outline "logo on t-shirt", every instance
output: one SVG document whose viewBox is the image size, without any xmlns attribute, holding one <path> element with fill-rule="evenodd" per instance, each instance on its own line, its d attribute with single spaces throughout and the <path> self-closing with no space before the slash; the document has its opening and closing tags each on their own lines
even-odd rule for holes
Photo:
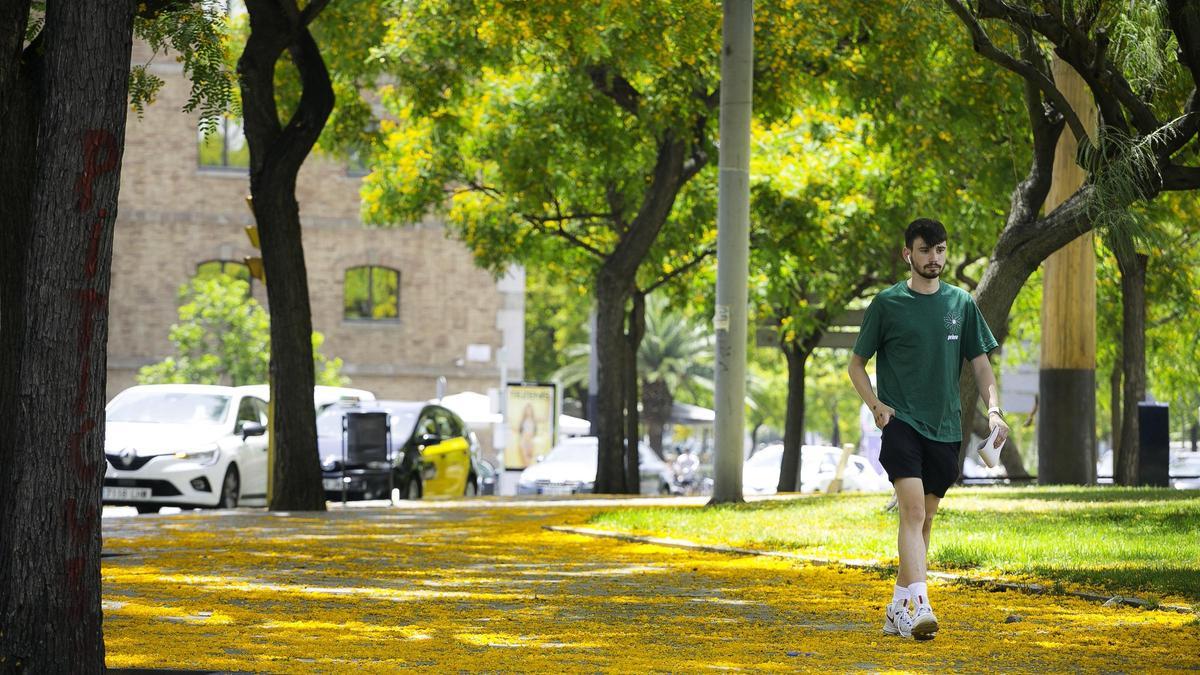
<svg viewBox="0 0 1200 675">
<path fill-rule="evenodd" d="M 959 339 L 962 328 L 962 319 L 961 315 L 952 310 L 945 315 L 944 323 L 948 334 L 947 341 L 955 341 Z"/>
</svg>

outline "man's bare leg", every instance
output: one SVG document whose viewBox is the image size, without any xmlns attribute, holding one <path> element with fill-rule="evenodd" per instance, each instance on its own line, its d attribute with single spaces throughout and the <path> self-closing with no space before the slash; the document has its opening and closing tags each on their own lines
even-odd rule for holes
<svg viewBox="0 0 1200 675">
<path fill-rule="evenodd" d="M 898 478 L 894 483 L 898 502 L 899 518 L 898 546 L 899 566 L 897 585 L 907 587 L 913 583 L 926 581 L 926 552 L 928 544 L 928 530 L 923 482 L 919 477 Z"/>
</svg>

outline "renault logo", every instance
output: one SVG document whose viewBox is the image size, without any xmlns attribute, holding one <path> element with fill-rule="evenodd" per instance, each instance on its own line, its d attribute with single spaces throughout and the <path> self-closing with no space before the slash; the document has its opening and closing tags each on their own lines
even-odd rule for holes
<svg viewBox="0 0 1200 675">
<path fill-rule="evenodd" d="M 127 447 L 121 450 L 118 456 L 122 465 L 127 468 L 133 465 L 133 464 L 136 459 L 136 449 Z"/>
</svg>

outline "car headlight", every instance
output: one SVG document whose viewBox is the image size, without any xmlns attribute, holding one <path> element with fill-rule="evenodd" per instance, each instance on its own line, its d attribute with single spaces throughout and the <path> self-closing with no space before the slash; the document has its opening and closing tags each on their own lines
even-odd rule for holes
<svg viewBox="0 0 1200 675">
<path fill-rule="evenodd" d="M 178 459 L 194 462 L 203 466 L 209 466 L 216 463 L 220 456 L 219 448 L 215 447 L 203 450 L 177 451 L 174 456 Z"/>
</svg>

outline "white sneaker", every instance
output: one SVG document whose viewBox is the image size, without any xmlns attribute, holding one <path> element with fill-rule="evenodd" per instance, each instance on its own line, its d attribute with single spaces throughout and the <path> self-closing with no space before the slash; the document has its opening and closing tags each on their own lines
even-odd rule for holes
<svg viewBox="0 0 1200 675">
<path fill-rule="evenodd" d="M 896 602 L 889 602 L 885 609 L 885 620 L 883 628 L 884 633 L 890 635 L 896 635 L 906 638 L 912 638 L 912 618 L 908 610 L 904 601 L 898 601 Z"/>
<path fill-rule="evenodd" d="M 937 619 L 929 605 L 918 605 L 912 616 L 909 631 L 913 638 L 919 640 L 928 640 L 934 638 L 939 628 L 939 624 Z"/>
</svg>

